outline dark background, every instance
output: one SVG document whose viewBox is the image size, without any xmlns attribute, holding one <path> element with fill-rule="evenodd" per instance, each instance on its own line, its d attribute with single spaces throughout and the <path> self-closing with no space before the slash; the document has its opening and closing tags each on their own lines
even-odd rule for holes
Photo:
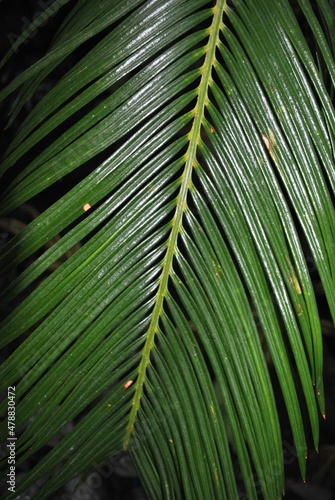
<svg viewBox="0 0 335 500">
<path fill-rule="evenodd" d="M 282 401 L 279 387 L 276 392 L 281 420 L 284 426 L 282 430 L 287 482 L 285 499 L 330 500 L 335 498 L 335 367 L 335 332 L 317 273 L 311 265 L 311 275 L 316 288 L 324 335 L 324 378 L 325 382 L 327 419 L 320 422 L 321 428 L 319 453 L 313 450 L 312 440 L 309 435 L 309 453 L 307 465 L 307 483 L 303 483 L 300 476 L 284 405 Z M 83 479 L 76 494 L 72 494 L 73 481 L 50 498 L 55 499 L 91 500 L 106 499 L 144 499 L 145 495 L 141 487 L 129 457 L 121 453 L 112 464 L 107 464 L 104 469 L 106 478 L 99 481 L 96 473 Z M 74 2 L 73 0 L 52 17 L 44 27 L 39 28 L 36 34 L 30 38 L 0 71 L 0 84 L 2 88 L 33 63 L 44 55 L 60 22 L 69 11 Z M 8 51 L 12 43 L 43 8 L 43 4 L 30 0 L 3 0 L 0 4 L 0 59 Z M 36 103 L 57 81 L 57 71 L 46 79 L 9 130 L 5 130 L 9 112 L 15 96 L 10 96 L 4 103 L 0 103 L 0 124 L 1 128 L 0 141 L 0 151 L 1 157 L 24 117 Z M 56 199 L 70 187 L 66 183 L 57 182 L 46 199 L 41 195 L 32 200 L 33 207 L 39 212 L 43 211 L 53 198 Z M 23 210 L 18 210 L 12 217 L 25 225 L 30 222 L 32 215 Z M 13 229 L 1 225 L 0 230 L 0 244 L 4 244 L 13 234 Z M 34 498 L 39 486 L 35 485 L 23 498 Z M 5 189 L 11 177 L 7 177 L 1 180 L 1 190 Z M 25 474 L 35 463 L 28 463 L 21 473 Z M 44 2 L 45 7 L 53 4 L 50 0 Z M 66 64 L 71 67 L 72 61 L 67 59 Z M 50 448 L 58 441 L 56 437 Z M 74 178 L 68 182 L 75 182 Z M 5 281 L 0 286 L 5 286 Z"/>
</svg>

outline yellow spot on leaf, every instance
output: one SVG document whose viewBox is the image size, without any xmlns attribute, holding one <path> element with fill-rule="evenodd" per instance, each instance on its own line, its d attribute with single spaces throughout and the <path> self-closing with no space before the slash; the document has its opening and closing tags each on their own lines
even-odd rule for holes
<svg viewBox="0 0 335 500">
<path fill-rule="evenodd" d="M 269 134 L 269 138 L 270 142 L 274 147 L 277 146 L 276 140 L 274 132 L 270 129 L 268 133 Z"/>
<path fill-rule="evenodd" d="M 216 414 L 213 403 L 211 403 L 210 407 L 212 415 L 215 416 L 216 416 Z"/>
<path fill-rule="evenodd" d="M 270 152 L 270 142 L 267 136 L 263 135 L 262 134 L 262 138 L 267 150 Z"/>
<path fill-rule="evenodd" d="M 220 273 L 221 271 L 222 270 L 220 265 L 215 264 L 214 260 L 213 262 L 212 260 L 212 264 L 215 271 L 215 276 L 216 274 L 217 278 L 221 279 Z"/>
<path fill-rule="evenodd" d="M 133 381 L 133 380 L 128 380 L 124 385 L 123 387 L 125 391 L 127 389 L 132 385 Z"/>
<path fill-rule="evenodd" d="M 302 294 L 302 291 L 298 280 L 296 276 L 294 275 L 293 277 L 290 273 L 289 275 L 289 279 L 290 283 L 295 289 L 298 295 Z"/>
<path fill-rule="evenodd" d="M 278 161 L 277 157 L 274 151 L 274 149 L 277 145 L 277 144 L 274 132 L 271 130 L 268 131 L 268 136 L 262 134 L 262 138 L 265 145 L 273 161 L 277 163 Z"/>
</svg>

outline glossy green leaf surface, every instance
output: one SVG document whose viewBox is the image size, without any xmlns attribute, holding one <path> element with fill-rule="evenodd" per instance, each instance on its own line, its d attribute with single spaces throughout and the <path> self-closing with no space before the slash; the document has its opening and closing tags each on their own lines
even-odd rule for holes
<svg viewBox="0 0 335 500">
<path fill-rule="evenodd" d="M 21 271 L 0 295 L 0 305 L 8 312 L 0 326 L 0 345 L 6 354 L 0 369 L 1 390 L 16 385 L 17 467 L 63 432 L 63 437 L 16 487 L 18 495 L 46 474 L 49 478 L 35 498 L 45 498 L 77 474 L 85 473 L 121 451 L 129 451 L 149 498 L 279 498 L 284 492 L 284 466 L 278 400 L 273 381 L 276 376 L 287 413 L 302 476 L 306 474 L 307 447 L 318 446 L 320 416 L 325 414 L 322 374 L 323 357 L 320 318 L 307 257 L 311 255 L 321 281 L 333 320 L 335 316 L 334 108 L 331 95 L 334 84 L 334 35 L 330 36 L 335 14 L 327 0 L 317 1 L 320 17 L 308 1 L 296 2 L 293 10 L 288 0 L 216 0 L 129 0 L 124 2 L 80 0 L 62 22 L 46 55 L 0 92 L 1 100 L 17 92 L 9 124 L 19 119 L 26 101 L 34 94 L 40 83 L 72 53 L 78 59 L 22 121 L 0 167 L 1 176 L 13 175 L 0 200 L 1 215 L 6 216 L 36 196 L 77 175 L 74 185 L 68 182 L 66 191 L 0 250 L 1 276 L 19 267 Z M 320 52 L 317 60 L 296 15 L 298 10 Z M 1 415 L 6 416 L 7 400 L 0 404 Z M 6 440 L 6 428 L 0 438 Z"/>
</svg>

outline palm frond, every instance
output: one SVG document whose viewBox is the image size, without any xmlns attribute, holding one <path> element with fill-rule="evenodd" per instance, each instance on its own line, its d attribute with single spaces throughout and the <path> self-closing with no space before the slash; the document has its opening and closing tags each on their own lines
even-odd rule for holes
<svg viewBox="0 0 335 500">
<path fill-rule="evenodd" d="M 326 0 L 317 1 L 321 18 L 306 0 L 297 3 L 319 50 L 317 62 L 288 0 L 227 1 L 140 0 L 120 2 L 80 0 L 61 25 L 46 55 L 0 93 L 2 99 L 18 90 L 9 123 L 20 118 L 23 106 L 42 81 L 72 55 L 76 61 L 22 122 L 0 165 L 2 176 L 13 175 L 0 203 L 4 215 L 76 172 L 80 180 L 0 250 L 1 275 L 23 264 L 23 270 L 0 295 L 1 304 L 10 311 L 1 324 L 0 344 L 7 354 L 0 371 L 1 389 L 16 385 L 17 468 L 75 420 L 75 424 L 27 475 L 15 491 L 20 494 L 46 474 L 53 473 L 36 498 L 44 498 L 74 476 L 122 450 L 129 451 L 150 498 L 237 498 L 243 493 L 235 471 L 237 461 L 247 497 L 279 498 L 284 490 L 284 468 L 281 430 L 273 381 L 265 354 L 269 352 L 286 406 L 301 472 L 305 478 L 307 447 L 304 421 L 307 413 L 315 448 L 319 443 L 319 415 L 325 414 L 322 368 L 323 361 L 320 317 L 306 257 L 307 247 L 319 274 L 333 319 L 335 315 L 334 261 L 334 110 L 331 93 L 334 83 L 334 49 L 329 37 L 335 14 Z M 77 251 L 50 272 L 50 267 L 76 245 Z M 45 244 L 60 233 L 61 237 L 48 249 Z M 5 416 L 7 400 L 0 405 Z"/>
</svg>

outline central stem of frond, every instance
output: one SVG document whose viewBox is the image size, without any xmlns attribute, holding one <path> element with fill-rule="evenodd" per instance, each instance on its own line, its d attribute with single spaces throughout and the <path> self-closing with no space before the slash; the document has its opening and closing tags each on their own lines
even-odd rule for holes
<svg viewBox="0 0 335 500">
<path fill-rule="evenodd" d="M 177 250 L 178 236 L 182 228 L 183 216 L 187 207 L 187 196 L 192 184 L 192 172 L 197 163 L 197 150 L 200 139 L 201 128 L 204 117 L 204 113 L 208 100 L 208 89 L 211 82 L 216 48 L 219 41 L 219 33 L 222 26 L 222 17 L 226 4 L 226 0 L 218 0 L 217 4 L 213 9 L 213 21 L 208 30 L 209 38 L 205 50 L 205 59 L 201 71 L 201 77 L 198 89 L 198 96 L 192 126 L 188 136 L 189 140 L 189 145 L 185 155 L 185 165 L 181 180 L 180 190 L 178 196 L 170 234 L 168 242 L 158 289 L 150 323 L 146 336 L 146 341 L 143 350 L 133 400 L 124 442 L 124 449 L 127 449 L 140 405 L 147 369 L 150 362 L 150 353 L 154 346 L 155 336 L 159 329 L 159 322 L 163 309 L 163 304 L 168 291 L 168 285 L 173 266 L 173 260 Z"/>
</svg>

